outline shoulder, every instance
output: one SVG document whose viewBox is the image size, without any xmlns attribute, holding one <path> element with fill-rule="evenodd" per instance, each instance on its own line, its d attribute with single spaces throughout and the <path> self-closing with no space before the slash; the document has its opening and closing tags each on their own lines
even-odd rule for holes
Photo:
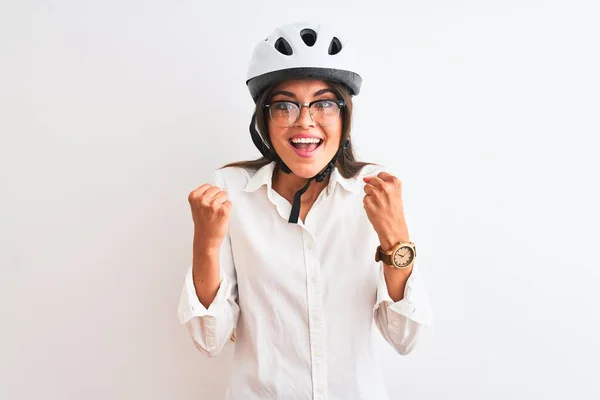
<svg viewBox="0 0 600 400">
<path fill-rule="evenodd" d="M 230 190 L 242 190 L 247 184 L 254 172 L 241 167 L 227 167 L 218 169 L 213 172 L 210 180 L 212 184 L 219 187 L 223 190 L 229 191 Z"/>
<path fill-rule="evenodd" d="M 359 169 L 353 176 L 347 178 L 343 177 L 340 170 L 336 169 L 334 179 L 351 192 L 358 193 L 362 193 L 357 189 L 362 189 L 365 184 L 363 178 L 369 176 L 375 176 L 381 172 L 386 170 L 384 166 L 377 164 L 366 164 Z"/>
<path fill-rule="evenodd" d="M 387 168 L 385 166 L 378 164 L 370 164 L 364 166 L 357 175 L 356 179 L 361 179 L 364 177 L 369 176 L 373 176 L 378 174 L 381 172 L 389 172 Z"/>
<path fill-rule="evenodd" d="M 381 164 L 370 164 L 364 166 L 357 174 L 357 175 L 349 180 L 352 185 L 357 185 L 363 187 L 364 183 L 363 177 L 373 177 L 378 175 L 383 172 L 394 176 L 398 176 L 393 169 Z"/>
</svg>

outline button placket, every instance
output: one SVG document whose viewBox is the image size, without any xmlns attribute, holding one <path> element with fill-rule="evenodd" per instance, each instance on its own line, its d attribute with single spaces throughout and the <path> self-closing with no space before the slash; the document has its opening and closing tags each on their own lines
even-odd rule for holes
<svg viewBox="0 0 600 400">
<path fill-rule="evenodd" d="M 313 386 L 313 398 L 327 399 L 326 392 L 327 378 L 326 374 L 325 343 L 325 334 L 323 316 L 322 294 L 320 282 L 320 267 L 318 258 L 315 254 L 315 246 L 314 239 L 310 233 L 305 229 L 303 229 L 303 239 L 305 247 L 305 264 L 307 280 L 307 294 L 310 344 L 311 362 L 311 371 Z"/>
</svg>

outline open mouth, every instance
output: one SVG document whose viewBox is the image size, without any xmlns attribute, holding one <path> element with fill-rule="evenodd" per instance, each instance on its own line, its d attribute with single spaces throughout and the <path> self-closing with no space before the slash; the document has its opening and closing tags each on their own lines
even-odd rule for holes
<svg viewBox="0 0 600 400">
<path fill-rule="evenodd" d="M 304 138 L 302 139 L 290 139 L 289 142 L 292 147 L 298 156 L 303 157 L 312 157 L 320 147 L 324 140 L 315 138 Z"/>
</svg>

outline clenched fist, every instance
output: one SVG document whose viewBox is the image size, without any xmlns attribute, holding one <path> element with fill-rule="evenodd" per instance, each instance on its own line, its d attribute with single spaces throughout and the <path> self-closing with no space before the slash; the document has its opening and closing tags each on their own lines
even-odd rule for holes
<svg viewBox="0 0 600 400">
<path fill-rule="evenodd" d="M 382 246 L 386 251 L 399 240 L 407 241 L 409 240 L 407 227 L 404 213 L 402 195 L 402 184 L 400 180 L 393 175 L 386 172 L 382 172 L 375 176 L 368 176 L 363 178 L 365 184 L 364 189 L 365 195 L 363 201 L 364 208 L 370 221 L 379 237 Z"/>
<path fill-rule="evenodd" d="M 204 184 L 199 187 L 190 193 L 188 197 L 195 227 L 195 240 L 199 241 L 202 248 L 209 250 L 218 250 L 227 232 L 230 213 L 232 205 L 228 198 L 227 192 L 220 190 L 219 187 L 208 184 Z"/>
</svg>

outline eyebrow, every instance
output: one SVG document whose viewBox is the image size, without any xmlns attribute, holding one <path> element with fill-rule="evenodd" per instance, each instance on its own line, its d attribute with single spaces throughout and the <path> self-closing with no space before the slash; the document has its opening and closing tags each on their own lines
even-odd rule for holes
<svg viewBox="0 0 600 400">
<path fill-rule="evenodd" d="M 271 98 L 275 97 L 277 95 L 282 95 L 293 98 L 296 98 L 296 96 L 293 92 L 279 90 L 279 91 L 274 92 L 271 96 Z M 313 94 L 313 97 L 316 97 L 326 93 L 331 93 L 335 95 L 336 94 L 332 89 L 328 88 L 324 88 L 319 90 Z"/>
</svg>

